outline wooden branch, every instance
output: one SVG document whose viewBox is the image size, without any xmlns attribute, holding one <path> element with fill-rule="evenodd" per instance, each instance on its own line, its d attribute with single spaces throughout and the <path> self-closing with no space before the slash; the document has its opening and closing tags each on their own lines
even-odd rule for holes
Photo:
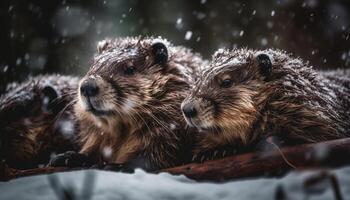
<svg viewBox="0 0 350 200">
<path fill-rule="evenodd" d="M 267 175 L 278 175 L 292 168 L 301 169 L 319 167 L 334 167 L 350 163 L 350 138 L 335 140 L 312 144 L 306 144 L 290 147 L 286 147 L 279 149 L 272 150 L 264 152 L 253 152 L 232 156 L 217 160 L 209 161 L 200 164 L 194 163 L 158 171 L 159 172 L 166 172 L 177 175 L 182 174 L 192 179 L 199 180 L 204 180 L 219 181 L 256 176 Z M 0 173 L 0 180 L 4 181 L 20 177 L 41 174 L 46 174 L 58 172 L 87 169 L 89 168 L 64 168 L 66 167 L 54 168 L 50 167 L 25 170 L 16 170 L 0 166 L 2 169 Z"/>
<path fill-rule="evenodd" d="M 1 171 L 0 176 L 0 181 L 6 181 L 17 178 L 22 177 L 36 175 L 45 174 L 49 174 L 59 172 L 72 171 L 81 169 L 83 168 L 77 168 L 57 167 L 48 167 L 38 168 L 23 170 L 10 168 L 6 166 L 2 166 L 0 167 Z"/>
<path fill-rule="evenodd" d="M 277 175 L 292 168 L 300 169 L 326 167 L 334 167 L 350 163 L 350 138 L 344 138 L 346 139 L 333 140 L 320 143 L 306 144 L 290 147 L 281 148 L 280 150 L 274 150 L 266 152 L 257 152 L 249 153 L 227 157 L 219 160 L 208 161 L 201 164 L 189 164 L 182 166 L 161 170 L 161 172 L 166 172 L 177 175 L 182 174 L 192 179 L 199 180 L 203 180 L 220 181 L 238 178 L 266 175 Z"/>
</svg>

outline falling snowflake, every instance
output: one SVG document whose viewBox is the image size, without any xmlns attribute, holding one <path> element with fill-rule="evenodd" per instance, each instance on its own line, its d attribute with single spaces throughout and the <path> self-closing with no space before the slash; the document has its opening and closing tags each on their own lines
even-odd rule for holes
<svg viewBox="0 0 350 200">
<path fill-rule="evenodd" d="M 192 33 L 193 35 L 192 31 L 187 31 L 185 35 L 185 40 L 190 40 L 192 37 Z"/>
<path fill-rule="evenodd" d="M 111 157 L 113 152 L 111 147 L 107 146 L 103 148 L 102 153 L 103 157 L 106 159 Z"/>
<path fill-rule="evenodd" d="M 244 30 L 241 30 L 239 34 L 239 35 L 241 38 L 244 34 Z"/>
</svg>

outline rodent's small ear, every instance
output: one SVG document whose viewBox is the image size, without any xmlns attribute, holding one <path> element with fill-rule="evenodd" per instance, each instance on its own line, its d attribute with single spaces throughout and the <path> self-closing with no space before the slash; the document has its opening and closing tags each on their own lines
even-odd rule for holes
<svg viewBox="0 0 350 200">
<path fill-rule="evenodd" d="M 166 45 L 161 42 L 157 42 L 153 44 L 152 45 L 152 52 L 154 56 L 155 62 L 155 63 L 160 64 L 165 64 L 168 60 L 168 51 Z"/>
<path fill-rule="evenodd" d="M 99 41 L 97 45 L 97 49 L 98 53 L 101 53 L 109 48 L 111 41 L 108 39 L 100 41 Z"/>
<path fill-rule="evenodd" d="M 258 63 L 258 67 L 259 65 L 260 72 L 263 76 L 267 77 L 271 74 L 272 70 L 272 63 L 269 56 L 265 54 L 261 53 L 263 54 L 259 54 L 256 56 Z"/>
<path fill-rule="evenodd" d="M 47 111 L 52 111 L 55 104 L 55 100 L 56 100 L 58 96 L 58 92 L 51 86 L 46 86 L 42 89 L 43 97 L 43 109 Z"/>
</svg>

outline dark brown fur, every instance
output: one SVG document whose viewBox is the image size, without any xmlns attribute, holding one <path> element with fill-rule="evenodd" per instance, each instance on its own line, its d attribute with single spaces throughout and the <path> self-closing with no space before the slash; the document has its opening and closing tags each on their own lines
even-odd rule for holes
<svg viewBox="0 0 350 200">
<path fill-rule="evenodd" d="M 187 144 L 190 138 L 186 133 L 186 123 L 181 114 L 180 105 L 187 94 L 196 77 L 197 69 L 203 62 L 200 56 L 183 47 L 174 46 L 163 39 L 149 38 L 119 38 L 112 40 L 105 40 L 99 43 L 98 53 L 95 57 L 91 68 L 85 77 L 81 80 L 81 84 L 88 79 L 94 81 L 99 86 L 99 95 L 89 100 L 79 93 L 79 102 L 75 106 L 75 115 L 79 122 L 81 128 L 80 139 L 82 146 L 81 153 L 86 154 L 96 161 L 112 163 L 126 163 L 133 167 L 142 167 L 146 169 L 155 169 L 173 166 L 183 163 L 190 154 L 190 150 L 186 152 Z M 165 64 L 155 63 L 155 58 L 152 52 L 152 45 L 158 41 L 167 45 L 169 57 Z M 135 75 L 125 75 L 124 70 L 129 66 L 135 66 Z M 88 100 L 93 108 L 103 112 L 96 113 L 90 109 Z"/>
<path fill-rule="evenodd" d="M 254 144 L 264 137 L 273 136 L 281 137 L 287 143 L 294 143 L 291 141 L 306 142 L 316 142 L 345 137 L 349 136 L 350 122 L 350 70 L 342 70 L 326 72 L 314 71 L 312 67 L 298 59 L 292 57 L 284 52 L 276 50 L 266 50 L 260 51 L 245 49 L 235 49 L 231 51 L 221 49 L 214 54 L 211 64 L 203 72 L 191 93 L 186 99 L 182 106 L 192 103 L 198 112 L 196 117 L 187 120 L 189 124 L 199 129 L 202 133 L 199 137 L 198 146 L 194 153 L 196 158 L 200 159 L 209 152 L 210 156 L 217 157 L 217 150 L 237 148 L 241 146 L 249 146 Z M 259 67 L 257 56 L 263 54 L 268 55 L 272 64 L 271 72 L 264 74 Z M 224 79 L 233 82 L 228 87 L 224 87 Z"/>
<path fill-rule="evenodd" d="M 0 139 L 1 159 L 12 168 L 33 168 L 38 167 L 38 164 L 45 164 L 49 161 L 51 153 L 61 153 L 74 148 L 75 144 L 75 125 L 72 107 L 67 106 L 75 98 L 74 94 L 78 85 L 78 78 L 69 76 L 51 75 L 43 75 L 29 78 L 27 81 L 19 84 L 14 83 L 9 85 L 6 93 L 0 97 Z"/>
</svg>

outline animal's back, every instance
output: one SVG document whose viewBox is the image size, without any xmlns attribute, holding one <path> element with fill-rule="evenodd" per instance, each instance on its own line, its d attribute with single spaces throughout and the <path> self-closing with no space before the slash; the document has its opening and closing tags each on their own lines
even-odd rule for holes
<svg viewBox="0 0 350 200">
<path fill-rule="evenodd" d="M 332 89 L 331 90 L 325 92 L 333 92 L 332 95 L 333 95 L 335 100 L 334 107 L 333 109 L 337 111 L 340 116 L 343 120 L 341 120 L 344 125 L 344 133 L 350 134 L 350 80 L 350 69 L 337 69 L 339 70 L 326 71 L 320 72 L 320 75 L 326 79 L 327 79 L 328 87 Z"/>
<path fill-rule="evenodd" d="M 70 105 L 75 98 L 75 90 L 78 84 L 78 78 L 70 76 L 52 75 L 39 75 L 41 76 L 31 77 L 27 80 L 21 83 L 13 83 L 8 85 L 6 92 L 0 98 L 0 130 L 1 158 L 10 166 L 16 168 L 27 168 L 36 167 L 38 164 L 47 162 L 51 153 L 64 151 L 74 148 L 75 122 Z"/>
</svg>

